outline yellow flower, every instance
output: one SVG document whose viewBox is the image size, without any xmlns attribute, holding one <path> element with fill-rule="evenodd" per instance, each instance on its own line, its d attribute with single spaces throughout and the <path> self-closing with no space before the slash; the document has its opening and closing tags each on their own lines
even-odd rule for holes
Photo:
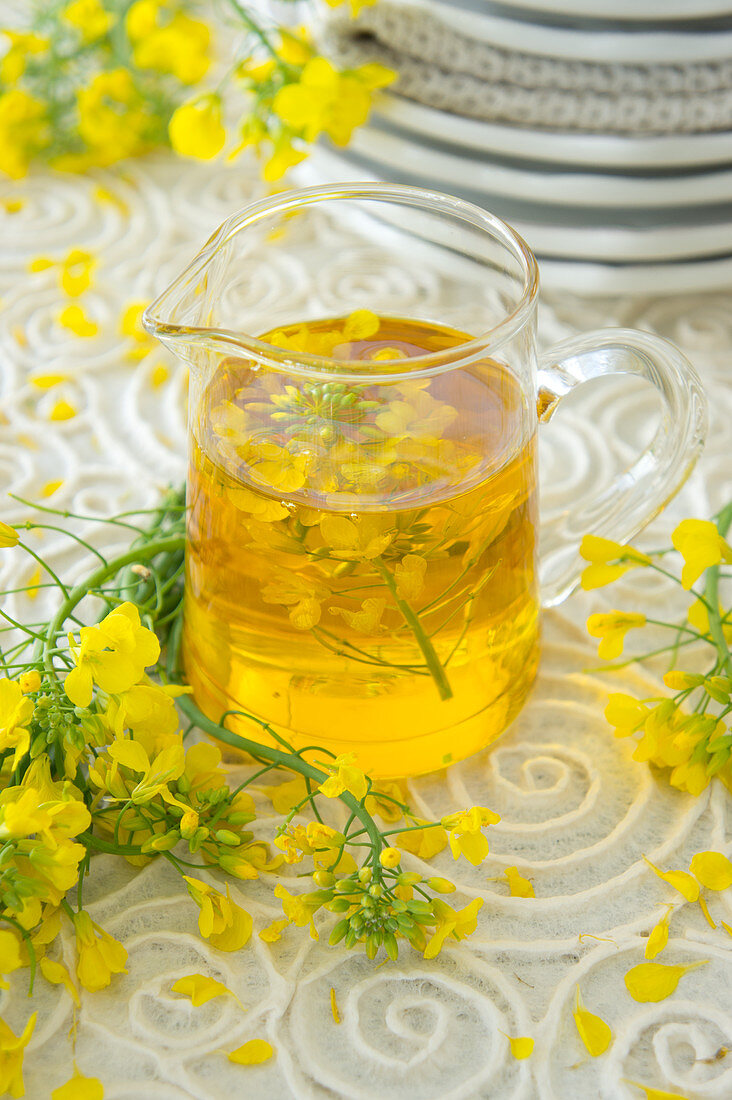
<svg viewBox="0 0 732 1100">
<path fill-rule="evenodd" d="M 158 25 L 160 5 L 152 25 L 146 15 L 151 10 L 135 11 L 139 4 L 133 4 L 126 20 L 126 27 L 133 44 L 133 59 L 138 68 L 173 74 L 182 84 L 191 85 L 200 81 L 210 67 L 211 59 L 209 54 L 211 35 L 207 25 L 179 11 L 175 12 L 165 25 Z M 139 33 L 146 22 L 145 31 Z"/>
<path fill-rule="evenodd" d="M 329 590 L 324 586 L 303 577 L 293 571 L 279 570 L 274 576 L 262 589 L 261 595 L 264 602 L 272 604 L 279 604 L 289 607 L 289 619 L 298 630 L 309 630 L 320 622 L 322 601 L 329 595 Z"/>
<path fill-rule="evenodd" d="M 113 974 L 126 973 L 127 952 L 123 945 L 93 921 L 87 912 L 82 910 L 73 914 L 73 920 L 78 956 L 77 975 L 83 987 L 92 993 L 107 987 L 111 981 Z"/>
<path fill-rule="evenodd" d="M 336 145 L 344 146 L 348 143 L 355 128 L 365 122 L 369 113 L 373 90 L 391 83 L 396 77 L 395 72 L 378 65 L 368 65 L 348 73 L 339 73 L 324 57 L 314 57 L 305 64 L 298 82 L 286 85 L 277 92 L 273 102 L 273 112 L 310 144 L 321 134 L 326 133 Z"/>
<path fill-rule="evenodd" d="M 371 6 L 377 2 L 377 0 L 347 0 L 352 18 L 355 18 L 363 8 Z M 325 0 L 330 7 L 335 7 L 342 6 L 346 0 Z"/>
<path fill-rule="evenodd" d="M 33 1012 L 20 1036 L 16 1036 L 4 1020 L 0 1019 L 0 1095 L 9 1094 L 14 1097 L 23 1097 L 25 1093 L 23 1078 L 23 1063 L 24 1051 L 30 1040 L 36 1023 L 37 1014 Z"/>
<path fill-rule="evenodd" d="M 88 87 L 78 91 L 79 133 L 88 146 L 91 154 L 91 162 L 103 166 L 145 151 L 149 145 L 148 136 L 152 121 L 142 96 L 136 87 L 130 70 L 120 67 L 116 69 L 100 72 L 93 78 Z"/>
<path fill-rule="evenodd" d="M 424 443 L 426 437 L 431 437 L 436 441 L 441 440 L 447 428 L 454 422 L 458 415 L 455 408 L 436 399 L 425 389 L 414 386 L 401 386 L 402 391 L 406 399 L 390 401 L 386 409 L 376 415 L 376 425 L 386 433 L 400 439 L 418 439 Z"/>
<path fill-rule="evenodd" d="M 611 660 L 621 655 L 623 651 L 624 641 L 626 633 L 632 629 L 642 628 L 646 623 L 645 615 L 638 613 L 625 613 L 618 611 L 612 611 L 605 613 L 597 613 L 590 616 L 587 622 L 587 629 L 590 635 L 601 639 L 598 649 L 598 654 L 602 659 Z"/>
<path fill-rule="evenodd" d="M 592 535 L 585 535 L 581 543 L 580 555 L 591 564 L 582 572 L 581 585 L 583 589 L 588 590 L 609 584 L 631 569 L 650 564 L 651 558 L 630 546 L 620 544 L 611 540 Z"/>
<path fill-rule="evenodd" d="M 16 530 L 5 522 L 0 521 L 0 548 L 10 548 L 16 546 L 19 540 L 19 536 Z"/>
<path fill-rule="evenodd" d="M 17 838 L 28 836 L 42 832 L 50 827 L 51 819 L 47 811 L 41 808 L 38 791 L 32 788 L 26 788 L 18 797 L 11 801 L 5 801 L 2 807 L 2 823 L 0 823 L 0 839 Z M 11 789 L 6 789 L 5 798 L 9 795 Z M 13 793 L 21 788 L 14 788 Z"/>
<path fill-rule="evenodd" d="M 708 635 L 710 630 L 708 609 L 702 600 L 698 598 L 690 607 L 687 613 L 688 622 L 703 635 Z M 725 623 L 725 611 L 720 602 L 718 606 L 720 617 L 723 621 L 723 630 L 725 638 L 728 642 L 732 642 L 732 624 L 729 620 Z"/>
<path fill-rule="evenodd" d="M 412 600 L 419 596 L 424 585 L 424 578 L 428 562 L 420 555 L 407 553 L 395 567 L 394 573 L 398 594 L 405 599 Z"/>
<path fill-rule="evenodd" d="M 115 763 L 123 766 L 136 773 L 141 773 L 142 777 L 128 795 L 133 804 L 145 804 L 159 794 L 164 793 L 170 781 L 179 778 L 184 769 L 184 752 L 182 743 L 173 744 L 161 751 L 151 762 L 143 746 L 137 741 L 116 739 L 108 748 L 109 755 Z"/>
<path fill-rule="evenodd" d="M 593 1057 L 598 1057 L 606 1051 L 611 1043 L 613 1036 L 610 1028 L 605 1021 L 585 1008 L 582 1002 L 578 985 L 576 992 L 576 1004 L 573 1014 L 578 1033 L 589 1054 Z"/>
<path fill-rule="evenodd" d="M 396 532 L 391 529 L 384 531 L 385 521 L 379 515 L 364 515 L 356 522 L 343 516 L 327 515 L 320 520 L 320 532 L 325 543 L 329 547 L 331 557 L 345 561 L 368 561 L 380 556 L 392 542 Z"/>
<path fill-rule="evenodd" d="M 223 951 L 237 951 L 247 943 L 251 935 L 253 924 L 251 916 L 232 900 L 227 884 L 225 897 L 209 885 L 198 879 L 184 876 L 190 895 L 199 907 L 199 930 L 202 936 L 214 946 Z"/>
<path fill-rule="evenodd" d="M 53 1090 L 50 1100 L 103 1100 L 104 1094 L 103 1086 L 99 1078 L 92 1078 L 81 1075 L 75 1067 L 73 1076 L 63 1085 Z"/>
<path fill-rule="evenodd" d="M 309 455 L 292 453 L 285 448 L 270 442 L 252 443 L 245 448 L 243 456 L 249 467 L 248 473 L 259 483 L 286 492 L 296 491 L 304 486 L 311 459 Z"/>
<path fill-rule="evenodd" d="M 152 33 L 157 27 L 160 10 L 165 0 L 135 0 L 129 8 L 125 18 L 125 28 L 131 41 L 136 41 Z"/>
<path fill-rule="evenodd" d="M 62 19 L 81 32 L 82 41 L 87 44 L 95 41 L 106 35 L 114 24 L 116 17 L 105 9 L 100 0 L 73 0 L 61 11 Z"/>
<path fill-rule="evenodd" d="M 289 169 L 304 160 L 307 154 L 303 151 L 297 149 L 293 146 L 292 141 L 287 135 L 282 134 L 275 140 L 273 152 L 263 166 L 262 175 L 265 182 L 275 182 L 281 179 Z"/>
<path fill-rule="evenodd" d="M 313 49 L 309 39 L 309 32 L 307 27 L 301 26 L 292 31 L 285 28 L 280 28 L 280 44 L 277 51 L 279 57 L 288 65 L 303 65 L 312 57 Z"/>
<path fill-rule="evenodd" d="M 446 830 L 440 825 L 432 825 L 424 819 L 413 817 L 409 819 L 412 825 L 426 826 L 425 828 L 411 829 L 397 835 L 396 843 L 399 847 L 422 859 L 430 860 L 446 848 L 448 843 L 448 836 Z"/>
<path fill-rule="evenodd" d="M 68 674 L 64 683 L 66 694 L 76 706 L 85 707 L 91 702 L 94 682 L 107 694 L 118 694 L 128 690 L 141 680 L 146 668 L 156 663 L 160 654 L 160 647 L 155 633 L 141 625 L 138 609 L 132 603 L 124 603 L 108 614 L 97 626 L 81 628 L 79 644 L 70 635 L 69 644 L 77 667 Z"/>
<path fill-rule="evenodd" d="M 145 684 L 135 685 L 120 695 L 117 702 L 111 701 L 106 709 L 105 716 L 110 726 L 119 737 L 126 728 L 132 730 L 136 740 L 150 739 L 156 747 L 163 748 L 170 742 L 170 738 L 178 729 L 179 719 L 174 700 L 182 694 L 189 694 L 192 689 L 178 685 L 161 685 L 153 683 Z"/>
<path fill-rule="evenodd" d="M 18 936 L 12 931 L 0 928 L 0 975 L 8 974 L 23 966 L 23 961 L 20 952 Z M 9 989 L 9 984 L 0 977 L 0 989 Z"/>
<path fill-rule="evenodd" d="M 0 61 L 0 82 L 7 85 L 14 85 L 25 72 L 28 57 L 43 52 L 48 48 L 49 42 L 48 38 L 40 36 L 34 33 L 4 30 L 0 33 L 10 40 L 10 46 Z"/>
<path fill-rule="evenodd" d="M 45 104 L 16 87 L 0 95 L 0 171 L 4 172 L 12 178 L 20 178 L 26 174 L 32 157 L 48 142 L 49 130 Z"/>
<path fill-rule="evenodd" d="M 462 853 L 468 861 L 477 866 L 481 863 L 489 851 L 488 841 L 482 831 L 482 827 L 500 822 L 500 816 L 487 808 L 475 806 L 467 811 L 462 811 L 442 818 L 441 823 L 448 832 L 448 840 L 453 857 L 457 860 Z"/>
<path fill-rule="evenodd" d="M 611 693 L 608 698 L 608 703 L 605 709 L 605 717 L 610 725 L 615 727 L 615 737 L 624 737 L 630 735 L 642 726 L 649 712 L 647 708 L 630 695 L 623 693 Z"/>
<path fill-rule="evenodd" d="M 225 144 L 226 132 L 221 117 L 221 102 L 218 96 L 211 94 L 185 103 L 176 109 L 171 117 L 168 128 L 172 148 L 179 154 L 199 159 L 211 159 L 219 153 Z"/>
<path fill-rule="evenodd" d="M 368 789 L 368 782 L 362 770 L 354 765 L 355 756 L 351 754 L 340 754 L 333 762 L 326 765 L 326 769 L 332 772 L 329 778 L 320 785 L 319 790 L 326 797 L 332 798 L 337 797 L 345 791 L 349 791 L 359 801 L 365 797 Z"/>
<path fill-rule="evenodd" d="M 25 673 L 21 674 L 18 680 L 19 685 L 24 695 L 36 692 L 40 689 L 41 683 L 41 677 L 37 670 L 32 670 Z"/>
<path fill-rule="evenodd" d="M 282 884 L 276 884 L 274 893 L 281 901 L 284 914 L 289 922 L 299 927 L 310 926 L 310 934 L 313 940 L 319 940 L 319 935 L 314 923 L 314 913 L 322 906 L 322 897 L 317 893 L 294 896 L 290 894 Z"/>
<path fill-rule="evenodd" d="M 253 1065 L 260 1064 L 270 1059 L 274 1053 L 274 1048 L 267 1041 L 260 1039 L 252 1039 L 227 1054 L 228 1060 L 236 1064 L 245 1065 Z"/>
<path fill-rule="evenodd" d="M 477 897 L 461 910 L 456 910 L 437 897 L 432 903 L 434 913 L 437 919 L 437 928 L 425 947 L 424 958 L 428 959 L 436 957 L 442 948 L 446 938 L 450 935 L 459 940 L 471 935 L 477 927 L 477 914 L 483 904 L 483 899 Z"/>
<path fill-rule="evenodd" d="M 684 519 L 675 529 L 672 535 L 672 542 L 676 550 L 682 555 L 684 562 L 681 578 L 684 589 L 689 590 L 708 567 L 719 564 L 723 560 L 728 563 L 732 562 L 732 550 L 711 521 L 692 519 Z"/>
<path fill-rule="evenodd" d="M 29 748 L 30 736 L 27 726 L 33 716 L 34 708 L 33 702 L 25 697 L 21 685 L 17 682 L 3 677 L 0 681 L 0 752 L 14 749 L 11 765 L 13 771 L 16 767 Z"/>
<path fill-rule="evenodd" d="M 342 617 L 351 629 L 364 634 L 374 634 L 385 629 L 381 624 L 381 620 L 386 604 L 386 599 L 372 597 L 362 601 L 360 610 L 354 611 L 338 607 L 331 609 Z"/>
</svg>

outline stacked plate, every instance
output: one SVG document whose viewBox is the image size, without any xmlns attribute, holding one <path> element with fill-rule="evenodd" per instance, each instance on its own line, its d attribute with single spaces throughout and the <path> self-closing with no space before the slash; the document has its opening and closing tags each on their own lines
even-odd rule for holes
<svg viewBox="0 0 732 1100">
<path fill-rule="evenodd" d="M 541 260 L 544 285 L 596 293 L 655 292 L 710 289 L 732 284 L 732 129 L 720 129 L 720 115 L 708 129 L 688 132 L 590 132 L 584 129 L 550 129 L 481 119 L 429 106 L 395 92 L 384 92 L 367 125 L 356 132 L 347 150 L 319 149 L 300 175 L 312 180 L 385 179 L 448 191 L 491 209 L 521 232 Z M 700 66 L 732 63 L 732 4 L 716 0 L 612 0 L 612 18 L 598 14 L 597 0 L 504 0 L 498 5 L 479 0 L 409 0 L 409 7 L 443 22 L 450 32 L 509 51 L 544 59 L 644 66 Z M 378 38 L 371 56 L 378 56 Z M 721 125 L 728 124 L 722 107 Z"/>
</svg>

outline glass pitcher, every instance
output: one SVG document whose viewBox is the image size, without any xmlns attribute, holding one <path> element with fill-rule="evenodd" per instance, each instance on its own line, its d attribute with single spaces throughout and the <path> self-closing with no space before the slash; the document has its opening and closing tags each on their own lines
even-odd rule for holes
<svg viewBox="0 0 732 1100">
<path fill-rule="evenodd" d="M 374 777 L 398 777 L 431 771 L 470 755 L 495 739 L 517 714 L 532 684 L 538 664 L 540 606 L 560 601 L 579 580 L 579 540 L 586 531 L 626 541 L 660 510 L 686 479 L 703 444 L 705 403 L 698 379 L 682 354 L 664 339 L 616 328 L 569 340 L 538 359 L 536 349 L 537 264 L 530 248 L 508 225 L 480 208 L 439 193 L 400 186 L 355 184 L 290 191 L 259 202 L 230 218 L 145 313 L 145 327 L 191 365 L 189 505 L 183 650 L 186 674 L 202 711 L 255 739 L 268 740 L 264 722 L 298 750 L 315 744 L 335 753 L 351 752 Z M 550 517 L 542 529 L 541 587 L 537 554 L 537 429 L 567 392 L 581 382 L 614 373 L 637 374 L 659 389 L 662 421 L 651 445 L 589 508 Z"/>
</svg>

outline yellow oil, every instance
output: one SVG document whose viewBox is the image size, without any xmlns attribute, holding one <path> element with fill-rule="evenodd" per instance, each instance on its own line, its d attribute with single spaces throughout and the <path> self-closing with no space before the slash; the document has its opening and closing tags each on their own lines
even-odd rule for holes
<svg viewBox="0 0 732 1100">
<path fill-rule="evenodd" d="M 328 385 L 259 367 L 246 359 L 223 360 L 205 389 L 192 423 L 184 647 L 186 673 L 199 705 L 212 719 L 237 709 L 267 722 L 297 749 L 316 744 L 336 753 L 351 752 L 373 777 L 399 777 L 432 771 L 473 753 L 498 737 L 520 707 L 534 678 L 538 656 L 538 606 L 536 576 L 536 442 L 520 385 L 506 367 L 490 359 L 428 378 L 354 385 L 345 378 Z M 408 319 L 380 318 L 361 313 L 282 329 L 261 338 L 284 348 L 375 362 L 445 349 L 470 339 L 465 333 Z M 227 724 L 257 741 L 270 740 L 253 722 L 233 716 Z"/>
</svg>

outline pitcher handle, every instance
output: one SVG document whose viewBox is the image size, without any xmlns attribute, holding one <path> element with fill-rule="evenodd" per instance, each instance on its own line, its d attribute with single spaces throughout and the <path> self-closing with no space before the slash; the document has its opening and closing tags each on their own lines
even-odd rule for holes
<svg viewBox="0 0 732 1100">
<path fill-rule="evenodd" d="M 542 519 L 540 534 L 541 556 L 540 572 L 542 604 L 549 607 L 559 604 L 577 584 L 584 564 L 578 553 L 582 535 L 590 533 L 626 543 L 655 516 L 683 485 L 703 447 L 707 421 L 706 400 L 699 378 L 686 357 L 674 345 L 660 337 L 632 329 L 608 328 L 562 341 L 539 358 L 538 407 L 540 421 L 548 422 L 563 397 L 578 384 L 609 374 L 632 374 L 644 378 L 658 389 L 662 403 L 661 423 L 649 447 L 582 511 L 564 509 Z"/>
</svg>

